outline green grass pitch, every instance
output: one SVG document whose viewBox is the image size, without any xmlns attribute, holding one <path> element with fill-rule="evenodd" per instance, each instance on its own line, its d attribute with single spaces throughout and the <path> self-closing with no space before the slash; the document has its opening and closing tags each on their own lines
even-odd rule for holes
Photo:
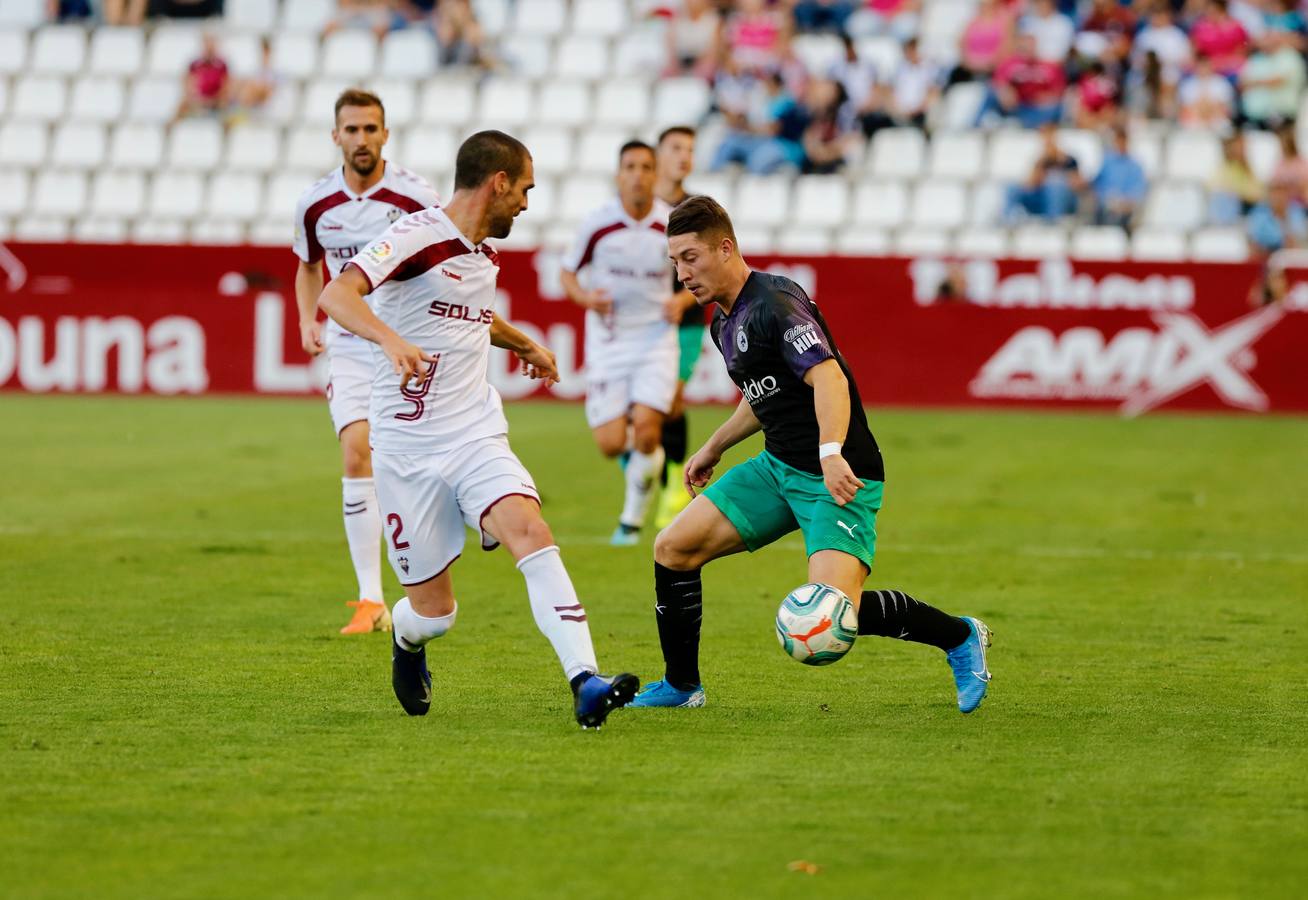
<svg viewBox="0 0 1308 900">
<path fill-rule="evenodd" d="M 921 646 L 866 637 L 841 664 L 815 671 L 795 664 L 777 648 L 771 619 L 784 592 L 806 579 L 797 539 L 707 569 L 703 659 L 710 704 L 699 711 L 619 711 L 599 734 L 577 730 L 557 661 L 533 624 L 522 583 L 506 554 L 469 550 L 454 569 L 462 610 L 458 628 L 431 649 L 437 696 L 426 719 L 405 718 L 390 693 L 387 637 L 340 638 L 353 588 L 339 516 L 338 460 L 324 406 L 312 400 L 46 398 L 0 396 L 0 766 L 0 897 L 802 897 L 1290 897 L 1308 890 L 1308 624 L 1308 419 L 1160 415 L 1130 422 L 1106 415 L 874 411 L 871 417 L 890 469 L 872 586 L 901 587 L 952 612 L 982 615 L 996 631 L 991 696 L 974 716 L 960 716 L 942 654 Z M 649 550 L 605 547 L 620 501 L 619 470 L 594 452 L 577 406 L 512 406 L 512 441 L 541 486 L 549 519 L 588 611 L 603 666 L 660 675 Z M 702 439 L 726 411 L 695 410 L 691 437 Z"/>
</svg>

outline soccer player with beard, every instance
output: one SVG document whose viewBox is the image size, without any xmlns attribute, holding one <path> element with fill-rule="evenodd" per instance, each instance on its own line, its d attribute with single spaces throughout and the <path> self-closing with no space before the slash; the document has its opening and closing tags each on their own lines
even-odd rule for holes
<svg viewBox="0 0 1308 900">
<path fill-rule="evenodd" d="M 689 197 L 672 212 L 667 229 L 669 249 L 679 278 L 702 306 L 717 304 L 710 330 L 731 378 L 744 394 L 734 413 L 687 462 L 684 485 L 690 495 L 707 484 L 725 451 L 761 430 L 764 436 L 764 452 L 731 469 L 694 499 L 655 540 L 656 619 L 666 666 L 665 679 L 645 686 L 631 706 L 694 707 L 706 702 L 697 661 L 702 608 L 701 568 L 712 560 L 745 550 L 755 551 L 798 529 L 803 534 L 808 562 L 808 581 L 832 586 L 849 597 L 858 610 L 859 632 L 933 645 L 944 651 L 953 672 L 959 709 L 968 714 L 982 702 L 990 677 L 985 656 L 991 633 L 982 621 L 946 614 L 898 590 L 863 590 L 875 549 L 875 522 L 882 500 L 884 467 L 853 378 L 819 309 L 791 279 L 752 270 L 740 255 L 730 217 L 711 197 Z"/>
<path fill-rule="evenodd" d="M 342 452 L 343 517 L 349 550 L 358 585 L 358 600 L 349 602 L 355 613 L 340 633 L 353 634 L 390 630 L 391 617 L 382 594 L 380 547 L 382 524 L 378 513 L 369 448 L 368 404 L 372 378 L 371 346 L 329 320 L 324 327 L 317 319 L 317 300 L 324 287 L 323 264 L 333 279 L 355 254 L 402 216 L 439 204 L 437 193 L 424 179 L 380 157 L 388 137 L 382 101 L 372 93 L 350 88 L 336 99 L 333 138 L 341 152 L 344 164 L 306 190 L 299 200 L 296 216 L 294 250 L 299 260 L 295 283 L 302 347 L 312 356 L 327 352 L 329 373 L 327 392 L 329 410 Z"/>
<path fill-rule="evenodd" d="M 634 675 L 599 676 L 586 616 L 542 512 L 534 481 L 510 448 L 501 399 L 487 379 L 490 346 L 506 348 L 519 358 L 525 375 L 557 382 L 555 356 L 494 313 L 499 257 L 484 239 L 507 236 L 534 183 L 532 159 L 520 141 L 498 131 L 482 131 L 468 138 L 457 152 L 454 195 L 447 205 L 406 216 L 362 250 L 323 292 L 319 305 L 347 330 L 375 344 L 370 414 L 377 495 L 387 528 L 388 557 L 409 594 L 393 607 L 392 683 L 397 698 L 409 715 L 425 715 L 430 708 L 431 680 L 424 647 L 453 627 L 457 611 L 450 569 L 463 550 L 466 526 L 478 531 L 484 550 L 503 543 L 523 575 L 535 622 L 553 646 L 574 692 L 574 716 L 584 729 L 600 727 L 611 710 L 628 703 L 639 684 Z"/>
</svg>

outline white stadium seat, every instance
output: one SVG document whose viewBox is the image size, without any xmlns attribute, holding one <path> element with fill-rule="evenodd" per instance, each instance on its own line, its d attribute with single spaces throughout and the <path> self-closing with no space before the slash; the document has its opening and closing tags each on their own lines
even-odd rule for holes
<svg viewBox="0 0 1308 900">
<path fill-rule="evenodd" d="M 830 229 L 815 227 L 781 229 L 775 236 L 775 247 L 778 253 L 813 256 L 824 256 L 833 253 L 833 241 Z"/>
<path fill-rule="evenodd" d="M 856 225 L 893 229 L 907 222 L 909 210 L 909 198 L 907 189 L 902 182 L 887 180 L 860 183 L 856 190 L 851 219 Z"/>
<path fill-rule="evenodd" d="M 429 126 L 420 126 L 408 130 L 405 135 L 405 152 L 402 158 L 396 157 L 401 164 L 421 173 L 444 171 L 451 168 L 458 148 L 455 132 L 448 128 Z"/>
<path fill-rule="evenodd" d="M 28 208 L 30 188 L 30 179 L 26 171 L 6 167 L 0 170 L 0 216 L 12 217 L 26 213 Z"/>
<path fill-rule="evenodd" d="M 985 84 L 978 82 L 967 82 L 954 85 L 945 92 L 940 111 L 937 115 L 937 127 L 953 130 L 962 130 L 972 127 L 984 100 L 987 88 Z"/>
<path fill-rule="evenodd" d="M 0 78 L 0 115 L 3 115 L 7 109 L 8 105 L 8 83 L 2 78 Z"/>
<path fill-rule="evenodd" d="M 511 0 L 473 0 L 472 4 L 482 29 L 486 35 L 492 38 L 497 38 L 503 35 L 508 28 L 511 5 Z"/>
<path fill-rule="evenodd" d="M 975 4 L 969 0 L 935 0 L 923 5 L 922 19 L 919 28 L 919 39 L 922 53 L 925 57 L 947 65 L 956 61 L 958 42 L 963 31 L 975 13 Z"/>
<path fill-rule="evenodd" d="M 319 177 L 330 169 L 341 164 L 341 151 L 333 144 L 329 132 L 317 126 L 303 126 L 293 130 L 287 139 L 284 161 L 286 165 L 292 168 L 305 169 L 319 173 Z M 416 163 L 408 163 L 416 167 Z"/>
<path fill-rule="evenodd" d="M 311 78 L 317 73 L 318 63 L 318 41 L 312 34 L 283 32 L 274 36 L 272 43 L 272 54 L 271 63 L 273 68 L 287 77 L 299 79 Z"/>
<path fill-rule="evenodd" d="M 793 222 L 798 226 L 815 228 L 830 227 L 844 222 L 849 202 L 849 182 L 842 177 L 831 175 L 822 176 L 811 175 L 800 177 L 796 182 Z"/>
<path fill-rule="evenodd" d="M 398 79 L 423 79 L 432 76 L 436 72 L 438 48 L 435 40 L 429 32 L 423 29 L 412 28 L 390 32 L 384 39 L 381 52 L 380 73 L 383 77 Z"/>
<path fill-rule="evenodd" d="M 235 220 L 202 218 L 194 221 L 188 231 L 189 242 L 193 244 L 206 245 L 229 245 L 245 243 L 245 227 Z"/>
<path fill-rule="evenodd" d="M 42 123 L 7 120 L 0 127 L 0 167 L 37 168 L 46 162 L 48 155 L 48 135 L 46 126 Z"/>
<path fill-rule="evenodd" d="M 500 43 L 499 48 L 500 55 L 514 75 L 535 80 L 543 80 L 551 75 L 554 63 L 551 39 L 539 35 L 527 34 L 514 34 L 506 36 Z"/>
<path fill-rule="evenodd" d="M 923 172 L 926 149 L 925 138 L 920 130 L 913 128 L 888 128 L 877 131 L 872 140 L 868 162 L 871 174 L 879 178 L 916 178 Z"/>
<path fill-rule="evenodd" d="M 116 78 L 100 76 L 86 76 L 74 82 L 70 110 L 70 118 L 74 120 L 104 123 L 113 123 L 119 121 L 124 114 L 126 102 L 126 93 L 122 81 Z"/>
<path fill-rule="evenodd" d="M 148 56 L 148 72 L 154 75 L 180 77 L 200 54 L 202 33 L 199 28 L 187 25 L 165 25 L 158 26 L 151 37 Z"/>
<path fill-rule="evenodd" d="M 563 39 L 558 44 L 554 56 L 552 75 L 561 78 L 574 78 L 595 81 L 605 78 L 611 72 L 607 42 L 600 37 L 574 35 Z"/>
<path fill-rule="evenodd" d="M 563 174 L 577 170 L 576 149 L 572 134 L 568 129 L 554 127 L 535 127 L 523 132 L 522 139 L 532 154 L 534 172 L 538 174 Z"/>
<path fill-rule="evenodd" d="M 793 178 L 783 175 L 758 176 L 750 175 L 741 178 L 737 186 L 736 208 L 732 215 L 734 221 L 748 222 L 752 226 L 773 227 L 785 224 L 790 219 L 790 197 Z"/>
<path fill-rule="evenodd" d="M 462 126 L 471 120 L 477 109 L 477 95 L 475 83 L 464 79 L 437 78 L 428 82 L 423 89 L 419 107 L 419 117 L 422 122 L 435 125 Z"/>
<path fill-rule="evenodd" d="M 0 6 L 0 26 L 8 26 L 26 29 L 35 28 L 44 23 L 47 18 L 47 12 L 48 0 L 5 0 Z"/>
<path fill-rule="evenodd" d="M 915 226 L 939 229 L 952 229 L 962 226 L 966 219 L 966 190 L 960 182 L 932 180 L 921 183 L 914 192 L 910 217 Z"/>
<path fill-rule="evenodd" d="M 691 174 L 686 181 L 685 186 L 689 193 L 706 195 L 714 199 L 727 210 L 735 209 L 735 178 L 728 173 L 695 173 Z"/>
<path fill-rule="evenodd" d="M 104 127 L 98 124 L 73 122 L 58 127 L 55 131 L 51 156 L 51 163 L 58 168 L 81 170 L 95 169 L 103 165 L 107 151 L 107 144 Z"/>
<path fill-rule="evenodd" d="M 147 122 L 161 124 L 171 121 L 177 112 L 182 96 L 182 85 L 178 78 L 148 78 L 135 81 L 132 86 L 128 102 L 128 119 L 135 122 Z"/>
<path fill-rule="evenodd" d="M 64 243 L 69 239 L 71 232 L 69 220 L 63 217 L 35 216 L 29 215 L 16 220 L 12 236 L 18 240 L 36 243 Z"/>
<path fill-rule="evenodd" d="M 891 250 L 891 242 L 888 232 L 879 229 L 851 227 L 838 230 L 836 238 L 836 251 L 842 254 L 856 256 L 887 256 Z"/>
<path fill-rule="evenodd" d="M 995 181 L 987 181 L 974 186 L 970 200 L 970 224 L 974 226 L 990 226 L 998 223 L 1002 215 L 1008 185 Z"/>
<path fill-rule="evenodd" d="M 573 33 L 587 35 L 598 35 L 606 37 L 616 37 L 625 32 L 629 27 L 626 4 L 612 0 L 573 0 L 571 29 Z"/>
<path fill-rule="evenodd" d="M 116 172 L 101 172 L 95 176 L 92 186 L 89 210 L 92 216 L 133 218 L 142 214 L 145 208 L 145 177 L 138 173 Z"/>
<path fill-rule="evenodd" d="M 1029 259 L 1058 258 L 1067 256 L 1067 238 L 1064 230 L 1056 226 L 1032 224 L 1018 227 L 1013 232 L 1013 255 L 1018 258 Z"/>
<path fill-rule="evenodd" d="M 566 243 L 574 237 L 570 230 L 558 227 L 556 219 L 559 209 L 559 199 L 555 180 L 547 176 L 537 175 L 535 187 L 528 192 L 528 207 L 515 221 L 514 230 L 516 231 L 520 222 L 530 228 L 548 228 Z"/>
<path fill-rule="evenodd" d="M 893 245 L 894 253 L 901 256 L 941 256 L 949 254 L 949 234 L 943 230 L 928 228 L 912 228 L 898 231 L 894 237 Z"/>
<path fill-rule="evenodd" d="M 329 131 L 335 126 L 335 103 L 341 92 L 350 86 L 348 81 L 340 79 L 320 79 L 307 83 L 298 117 L 302 123 L 315 125 Z"/>
<path fill-rule="evenodd" d="M 1270 179 L 1275 168 L 1282 158 L 1282 152 L 1280 142 L 1277 136 L 1270 132 L 1258 130 L 1244 132 L 1244 139 L 1246 158 L 1254 175 L 1263 183 Z"/>
<path fill-rule="evenodd" d="M 129 231 L 132 243 L 143 244 L 179 244 L 185 241 L 186 230 L 183 222 L 176 219 L 161 219 L 155 216 L 148 216 L 134 221 L 130 227 Z"/>
<path fill-rule="evenodd" d="M 11 101 L 9 117 L 17 119 L 28 119 L 46 122 L 54 122 L 64 117 L 67 93 L 64 82 L 60 79 L 43 76 L 28 76 L 16 80 L 13 97 Z"/>
<path fill-rule="evenodd" d="M 618 76 L 633 75 L 646 75 L 652 70 L 657 72 L 665 63 L 666 48 L 663 27 L 659 22 L 646 22 L 633 27 L 617 41 L 613 56 L 613 73 Z"/>
<path fill-rule="evenodd" d="M 287 247 L 290 240 L 289 236 L 294 234 L 294 224 L 288 219 L 275 219 L 261 218 L 250 224 L 248 231 L 249 242 L 254 245 L 264 246 Z"/>
<path fill-rule="evenodd" d="M 261 40 L 257 35 L 249 33 L 227 32 L 220 39 L 220 52 L 227 64 L 231 75 L 240 78 L 246 78 L 256 74 L 263 68 L 263 52 Z"/>
<path fill-rule="evenodd" d="M 532 118 L 534 101 L 531 83 L 523 79 L 511 78 L 492 78 L 482 84 L 477 112 L 480 121 L 510 128 L 520 126 Z"/>
<path fill-rule="evenodd" d="M 33 215 L 48 217 L 72 217 L 82 213 L 87 203 L 87 180 L 85 174 L 68 171 L 42 171 L 37 176 L 33 193 L 33 200 L 30 210 Z"/>
<path fill-rule="evenodd" d="M 1124 260 L 1128 257 L 1129 241 L 1125 231 L 1117 227 L 1091 227 L 1080 227 L 1073 232 L 1069 255 L 1076 259 L 1114 261 Z"/>
<path fill-rule="evenodd" d="M 570 226 L 574 225 L 614 195 L 615 189 L 612 180 L 592 176 L 578 175 L 566 179 L 561 189 L 561 195 L 557 204 L 557 215 Z"/>
<path fill-rule="evenodd" d="M 580 127 L 592 120 L 591 91 L 586 84 L 579 82 L 546 82 L 541 87 L 534 113 L 535 120 L 543 124 L 566 125 Z"/>
<path fill-rule="evenodd" d="M 1206 198 L 1203 190 L 1198 184 L 1183 182 L 1160 184 L 1151 191 L 1145 205 L 1142 223 L 1147 227 L 1169 229 L 1180 231 L 1190 231 L 1202 225 L 1206 215 Z"/>
<path fill-rule="evenodd" d="M 1162 144 L 1159 134 L 1150 125 L 1141 125 L 1131 129 L 1128 139 L 1128 153 L 1140 164 L 1146 175 L 1151 180 L 1161 174 L 1162 156 Z"/>
<path fill-rule="evenodd" d="M 650 115 L 650 97 L 647 83 L 642 80 L 627 78 L 608 81 L 599 86 L 597 90 L 595 113 L 595 121 L 600 124 L 623 125 L 633 128 L 641 127 L 648 122 Z"/>
<path fill-rule="evenodd" d="M 980 177 L 984 171 L 986 142 L 984 133 L 979 131 L 938 131 L 931 137 L 928 168 L 932 178 L 942 178 L 972 180 Z"/>
<path fill-rule="evenodd" d="M 402 79 L 372 82 L 368 87 L 381 98 L 385 107 L 385 121 L 387 129 L 403 128 L 416 123 L 418 105 L 417 86 L 412 80 Z"/>
<path fill-rule="evenodd" d="M 78 72 L 84 65 L 86 50 L 86 31 L 79 26 L 67 25 L 57 25 L 44 27 L 35 33 L 32 40 L 31 55 L 28 66 L 29 70 L 37 74 L 62 75 L 66 76 Z"/>
<path fill-rule="evenodd" d="M 258 34 L 266 34 L 275 28 L 279 4 L 268 0 L 225 0 L 224 9 L 224 21 L 228 34 L 235 32 L 252 32 Z"/>
<path fill-rule="evenodd" d="M 702 79 L 681 77 L 661 80 L 655 85 L 653 126 L 659 129 L 677 124 L 695 125 L 707 114 L 711 99 L 709 89 Z"/>
<path fill-rule="evenodd" d="M 283 81 L 277 85 L 271 97 L 260 112 L 259 117 L 265 121 L 282 125 L 289 125 L 294 123 L 299 112 L 302 93 L 299 85 L 292 81 Z"/>
<path fill-rule="evenodd" d="M 223 142 L 223 132 L 221 124 L 214 120 L 202 119 L 183 120 L 173 127 L 169 135 L 167 157 L 169 168 L 174 171 L 207 171 L 216 167 L 221 157 Z"/>
<path fill-rule="evenodd" d="M 1247 239 L 1243 231 L 1238 228 L 1205 228 L 1194 233 L 1190 242 L 1190 254 L 1193 259 L 1209 262 L 1243 262 L 1248 258 L 1249 250 Z"/>
<path fill-rule="evenodd" d="M 861 37 L 856 41 L 856 54 L 860 61 L 872 63 L 879 78 L 884 81 L 889 81 L 902 60 L 902 49 L 898 39 L 888 35 Z"/>
<path fill-rule="evenodd" d="M 1097 174 L 1101 166 L 1104 151 L 1102 138 L 1092 130 L 1062 129 L 1057 133 L 1056 142 L 1061 149 L 1077 161 L 1079 173 L 1086 179 L 1093 179 Z"/>
<path fill-rule="evenodd" d="M 841 40 L 832 33 L 808 33 L 798 35 L 792 39 L 792 48 L 795 55 L 809 72 L 825 75 L 837 63 L 843 62 L 845 55 Z"/>
<path fill-rule="evenodd" d="M 209 183 L 204 215 L 218 219 L 230 219 L 244 222 L 254 219 L 262 210 L 262 179 L 256 175 L 245 173 L 220 173 L 213 176 Z"/>
<path fill-rule="evenodd" d="M 293 220 L 299 198 L 304 191 L 325 174 L 321 171 L 297 170 L 278 171 L 270 177 L 265 192 L 264 212 L 270 218 L 289 222 Z M 285 242 L 289 244 L 292 232 L 289 227 L 283 235 Z"/>
<path fill-rule="evenodd" d="M 120 218 L 86 217 L 75 220 L 72 233 L 73 241 L 87 243 L 120 244 L 126 241 L 128 233 L 127 220 Z"/>
<path fill-rule="evenodd" d="M 559 35 L 565 31 L 567 6 L 563 0 L 529 0 L 529 2 L 519 2 L 515 4 L 512 26 L 512 31 L 553 36 Z"/>
<path fill-rule="evenodd" d="M 26 61 L 28 44 L 27 36 L 24 32 L 14 29 L 0 28 L 0 76 L 13 75 L 26 71 Z"/>
<path fill-rule="evenodd" d="M 1011 129 L 1003 129 L 992 134 L 989 141 L 988 177 L 1007 182 L 1023 181 L 1029 177 L 1041 150 L 1041 140 L 1037 132 Z"/>
<path fill-rule="evenodd" d="M 334 32 L 323 41 L 321 67 L 321 72 L 324 76 L 348 79 L 361 79 L 370 75 L 376 65 L 377 40 L 370 31 L 350 29 Z"/>
<path fill-rule="evenodd" d="M 1206 182 L 1214 175 L 1222 160 L 1222 155 L 1219 137 L 1211 132 L 1182 128 L 1172 132 L 1167 140 L 1163 171 L 1168 179 Z"/>
<path fill-rule="evenodd" d="M 282 162 L 280 129 L 265 125 L 241 125 L 230 130 L 227 137 L 225 158 L 227 167 L 233 170 L 263 173 L 280 166 Z"/>
<path fill-rule="evenodd" d="M 1010 251 L 1010 242 L 1008 233 L 1002 229 L 969 227 L 961 230 L 957 233 L 954 244 L 954 250 L 957 255 L 968 258 L 992 259 L 1007 256 Z"/>
<path fill-rule="evenodd" d="M 143 123 L 121 125 L 115 129 L 110 139 L 109 164 L 113 169 L 155 171 L 161 167 L 164 159 L 164 131 L 162 126 Z"/>
<path fill-rule="evenodd" d="M 521 222 L 523 217 L 519 216 L 515 221 L 508 237 L 494 239 L 492 243 L 497 250 L 530 250 L 538 248 L 542 240 L 542 236 L 533 225 Z"/>
<path fill-rule="evenodd" d="M 127 76 L 134 75 L 145 66 L 145 46 L 143 32 L 140 28 L 122 27 L 99 27 L 92 34 L 88 72 L 93 75 Z"/>
<path fill-rule="evenodd" d="M 1133 234 L 1131 240 L 1131 258 L 1138 261 L 1182 261 L 1186 259 L 1187 251 L 1185 237 L 1177 232 L 1164 230 L 1138 229 Z"/>
<path fill-rule="evenodd" d="M 316 35 L 321 32 L 336 10 L 336 0 L 285 0 L 282 9 L 281 28 L 287 31 L 311 33 Z"/>
<path fill-rule="evenodd" d="M 148 211 L 150 216 L 160 219 L 188 219 L 202 214 L 204 210 L 203 203 L 203 179 L 196 173 L 185 173 L 165 172 L 158 175 L 153 179 L 151 186 Z"/>
<path fill-rule="evenodd" d="M 739 227 L 735 229 L 741 252 L 746 255 L 769 255 L 775 252 L 775 243 L 773 233 L 770 229 L 747 226 Z"/>
</svg>

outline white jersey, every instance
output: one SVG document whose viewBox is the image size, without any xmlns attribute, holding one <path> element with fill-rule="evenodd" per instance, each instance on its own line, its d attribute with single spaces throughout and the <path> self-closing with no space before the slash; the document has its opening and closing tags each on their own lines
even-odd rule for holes
<svg viewBox="0 0 1308 900">
<path fill-rule="evenodd" d="M 386 453 L 406 454 L 442 451 L 474 440 L 508 432 L 499 395 L 488 382 L 490 335 L 498 269 L 497 255 L 489 245 L 473 246 L 440 208 L 431 208 L 400 219 L 350 261 L 372 285 L 371 306 L 377 316 L 402 337 L 438 358 L 423 379 L 413 379 L 404 390 L 387 357 L 374 346 L 375 367 L 369 416 L 373 449 Z"/>
<path fill-rule="evenodd" d="M 345 264 L 401 217 L 439 204 L 439 197 L 430 184 L 419 176 L 391 162 L 385 162 L 381 180 L 364 194 L 355 194 L 348 187 L 341 167 L 312 185 L 299 198 L 295 221 L 294 252 L 305 263 L 316 263 L 325 260 L 331 280 L 337 277 Z M 330 319 L 326 328 L 329 333 L 348 333 Z"/>
<path fill-rule="evenodd" d="M 644 219 L 637 221 L 627 214 L 616 196 L 584 219 L 573 247 L 562 263 L 565 270 L 577 273 L 589 266 L 586 281 L 589 288 L 607 290 L 613 301 L 613 313 L 605 318 L 592 311 L 586 313 L 587 332 L 600 328 L 622 332 L 664 322 L 664 301 L 672 294 L 673 274 L 667 247 L 666 228 L 670 206 L 656 198 L 652 210 Z"/>
</svg>

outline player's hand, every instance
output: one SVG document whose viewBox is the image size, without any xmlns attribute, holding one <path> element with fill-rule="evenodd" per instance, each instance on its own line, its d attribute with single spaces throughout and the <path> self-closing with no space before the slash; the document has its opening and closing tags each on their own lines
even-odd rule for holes
<svg viewBox="0 0 1308 900">
<path fill-rule="evenodd" d="M 706 445 L 692 455 L 685 465 L 683 483 L 687 492 L 692 498 L 697 495 L 697 491 L 705 487 L 713 475 L 714 469 L 721 458 L 721 454 L 713 451 Z"/>
<path fill-rule="evenodd" d="M 421 381 L 438 361 L 438 356 L 431 354 L 397 336 L 391 340 L 381 344 L 381 348 L 391 362 L 395 373 L 400 376 L 402 389 L 407 387 L 410 381 L 416 378 Z"/>
<path fill-rule="evenodd" d="M 581 292 L 576 299 L 579 304 L 585 308 L 596 312 L 602 316 L 609 316 L 613 309 L 613 299 L 607 290 L 597 289 Z"/>
<path fill-rule="evenodd" d="M 310 357 L 314 357 L 323 352 L 324 348 L 322 337 L 322 324 L 318 321 L 300 322 L 300 333 L 302 348 Z"/>
<path fill-rule="evenodd" d="M 855 476 L 847 461 L 839 453 L 821 459 L 821 464 L 825 486 L 838 505 L 843 506 L 854 498 L 858 490 L 865 484 Z"/>
<path fill-rule="evenodd" d="M 531 348 L 524 352 L 514 352 L 521 362 L 522 374 L 532 379 L 541 380 L 546 380 L 547 384 L 559 383 L 560 379 L 558 372 L 555 354 L 545 347 L 534 343 Z"/>
</svg>

